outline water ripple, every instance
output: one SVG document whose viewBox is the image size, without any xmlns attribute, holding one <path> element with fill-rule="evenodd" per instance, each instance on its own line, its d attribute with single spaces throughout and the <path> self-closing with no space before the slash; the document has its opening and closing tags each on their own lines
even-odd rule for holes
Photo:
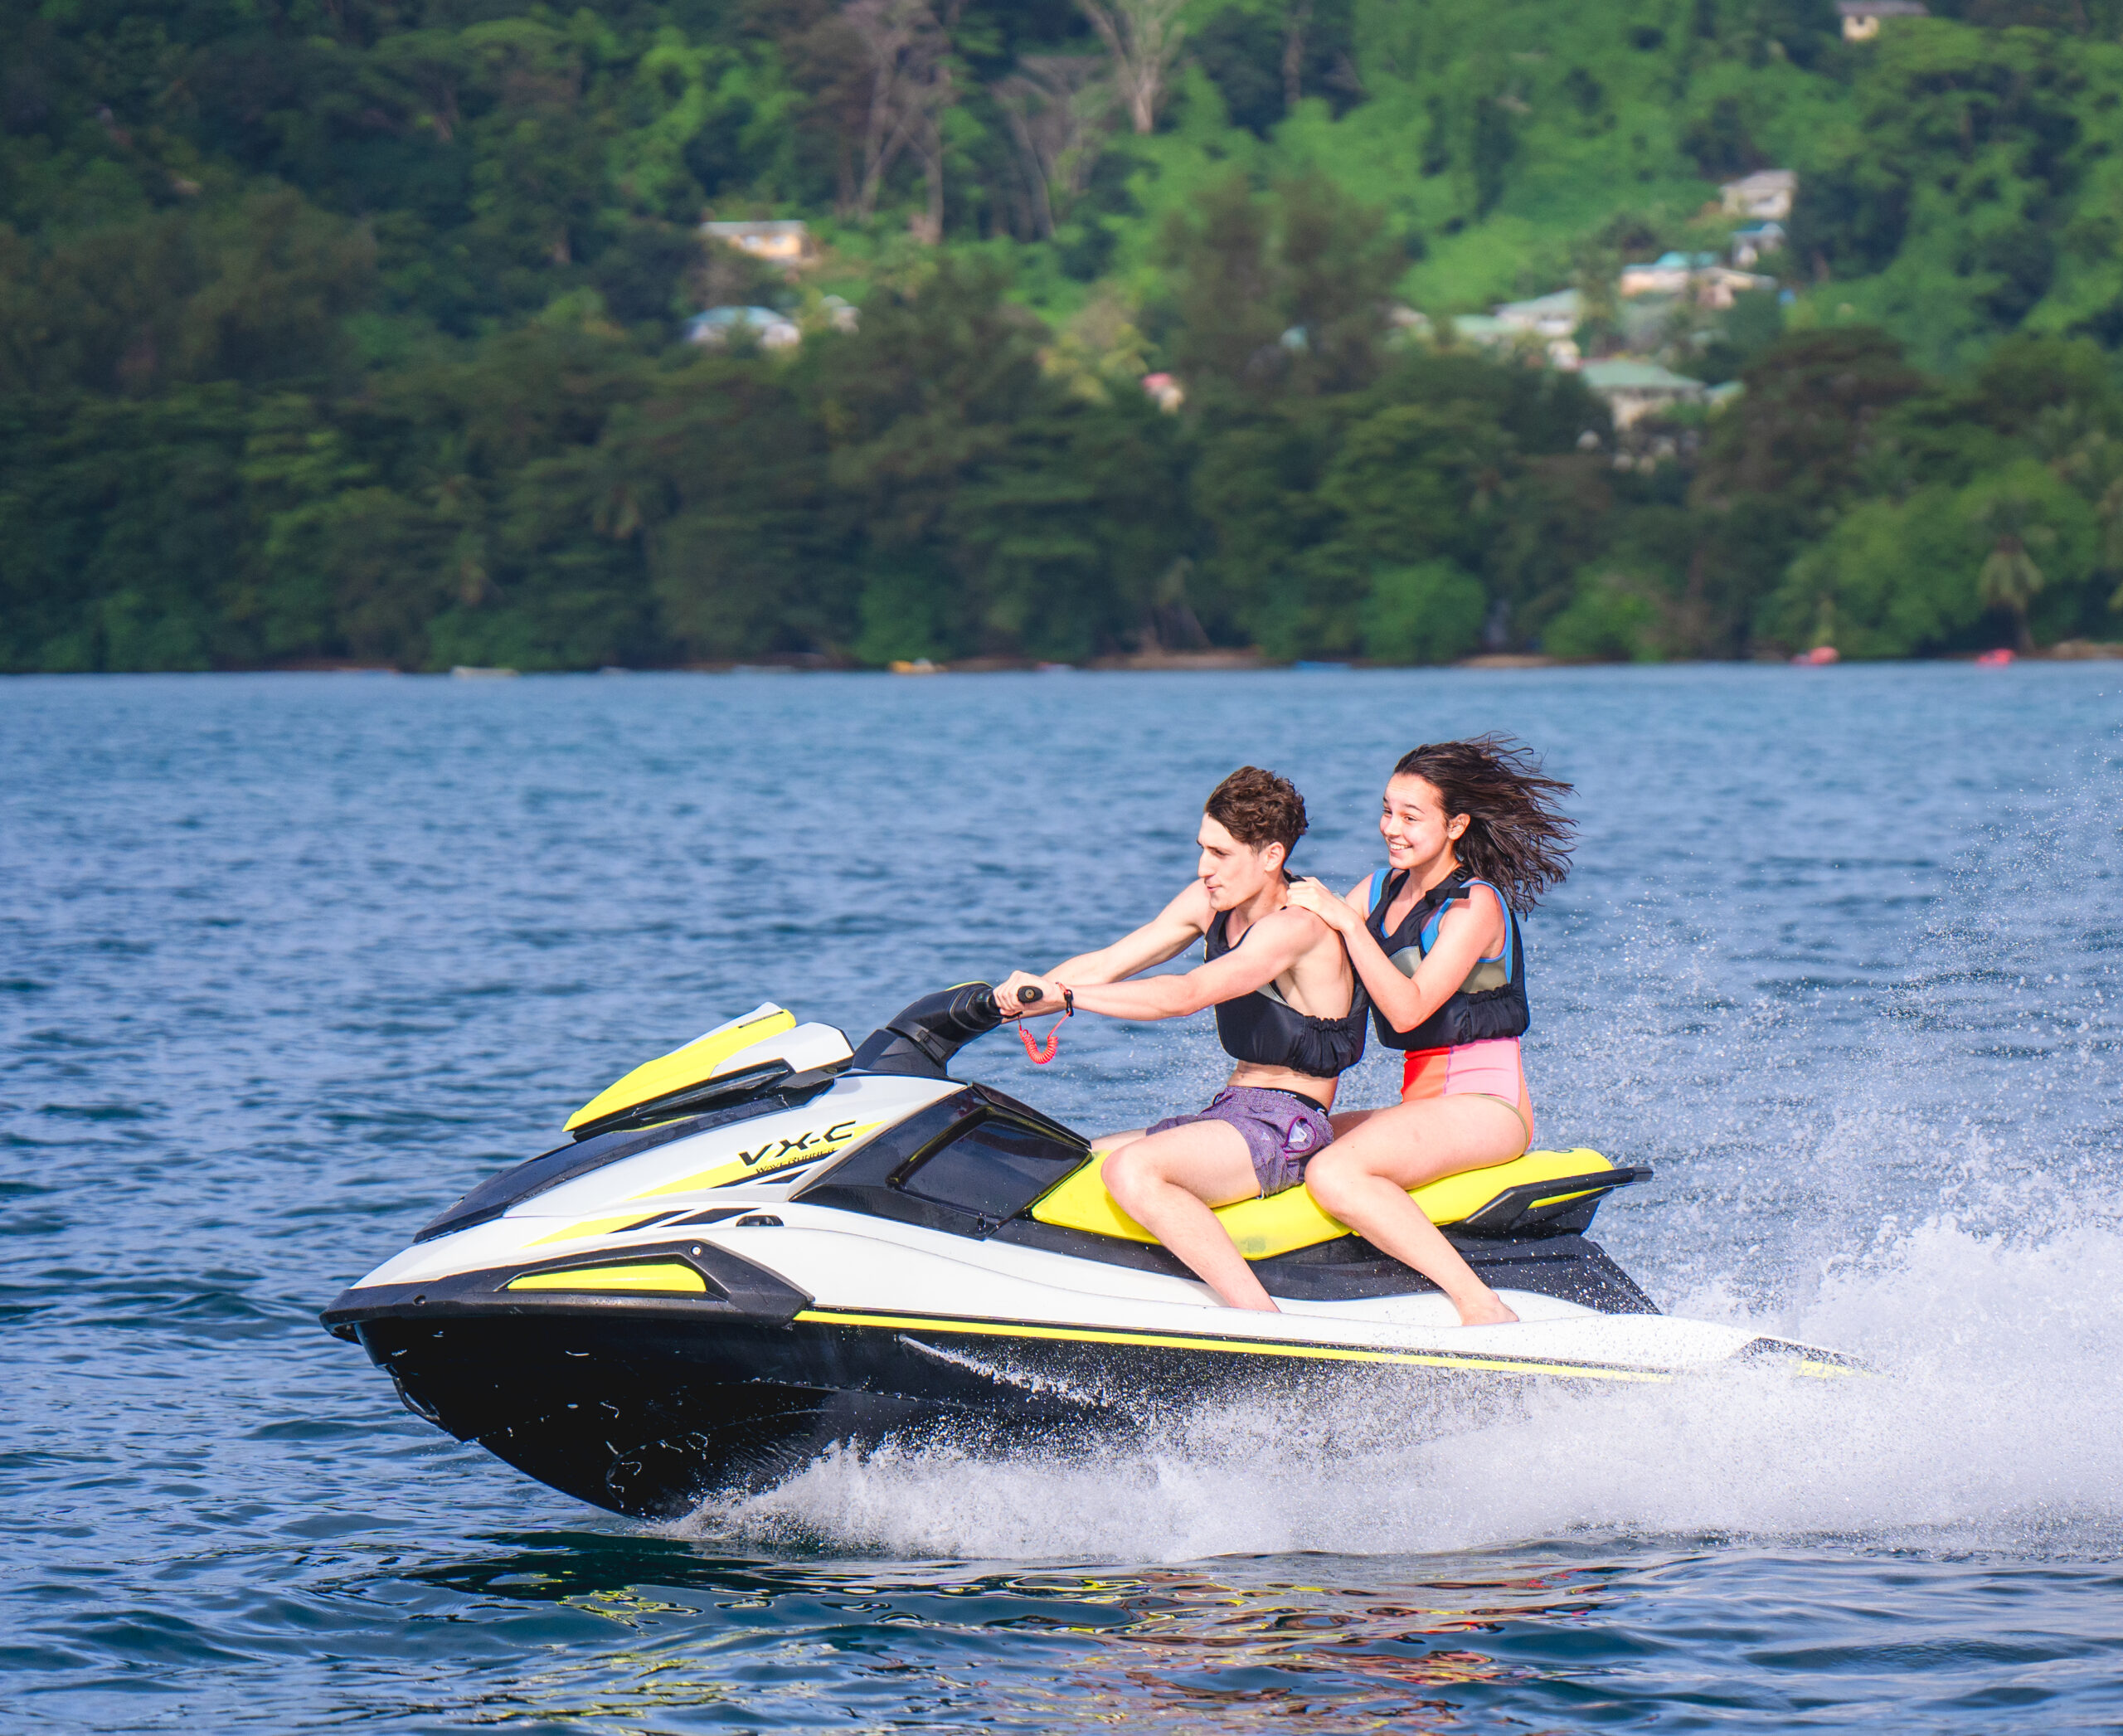
<svg viewBox="0 0 2123 1736">
<path fill-rule="evenodd" d="M 2123 1721 L 2123 1336 L 2111 1320 L 2123 1267 L 2123 700 L 2099 666 L 1844 669 L 1702 669 L 1140 677 L 348 683 L 326 677 L 22 678 L 0 696 L 0 1673 L 12 1730 L 943 1730 L 1266 1732 L 1880 1728 L 1948 1733 L 2110 1728 Z M 1602 1212 L 1601 1238 L 1669 1305 L 1860 1349 L 1892 1377 L 1841 1402 L 1742 1379 L 1658 1394 L 1559 1398 L 1478 1417 L 1425 1416 L 1353 1383 L 1309 1407 L 1227 1406 L 1117 1459 L 836 1454 L 766 1493 L 658 1532 L 584 1511 L 401 1413 L 364 1358 L 316 1329 L 313 1310 L 482 1175 L 550 1144 L 566 1114 L 634 1063 L 767 996 L 861 1033 L 925 987 L 1067 955 L 1158 905 L 1191 870 L 1191 814 L 1215 780 L 1248 759 L 1295 776 L 1315 816 L 1298 866 L 1352 882 L 1371 867 L 1379 776 L 1413 740 L 1513 727 L 1579 785 L 1579 870 L 1528 927 L 1537 1020 L 1528 1056 L 1544 1137 L 1657 1163 L 1658 1180 Z M 1207 1030 L 1076 1023 L 1062 1065 L 1037 1074 L 1010 1048 L 969 1054 L 978 1073 L 1077 1121 L 1122 1126 L 1204 1093 L 1218 1063 Z M 1374 1054 L 1353 1084 L 1360 1101 L 1387 1095 L 1391 1063 Z"/>
</svg>

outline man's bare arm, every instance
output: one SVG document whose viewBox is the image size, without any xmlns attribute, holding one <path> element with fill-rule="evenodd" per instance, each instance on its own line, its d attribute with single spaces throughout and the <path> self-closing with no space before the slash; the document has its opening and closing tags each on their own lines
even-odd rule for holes
<svg viewBox="0 0 2123 1736">
<path fill-rule="evenodd" d="M 1213 917 L 1206 892 L 1197 881 L 1179 893 L 1149 922 L 1105 947 L 1066 960 L 1047 973 L 1047 978 L 1076 987 L 1116 982 L 1179 956 L 1202 937 Z"/>
<path fill-rule="evenodd" d="M 1062 970 L 1056 975 L 1071 989 L 1079 1009 L 1110 1016 L 1145 1021 L 1184 1016 L 1260 989 L 1290 968 L 1319 941 L 1324 926 L 1315 916 L 1287 908 L 1262 919 L 1246 933 L 1246 945 L 1185 974 L 1159 976 L 1143 980 L 1080 985 Z"/>
<path fill-rule="evenodd" d="M 1059 984 L 1066 983 L 1072 990 L 1081 985 L 1111 983 L 1178 956 L 1199 939 L 1213 917 L 1206 891 L 1198 881 L 1176 896 L 1154 919 L 1105 947 L 1068 960 L 1042 977 L 1013 970 L 997 989 L 998 1002 L 1006 1018 L 1060 1010 Z M 1036 986 L 1042 991 L 1038 999 L 1028 1005 L 1018 1000 L 1019 990 Z"/>
</svg>

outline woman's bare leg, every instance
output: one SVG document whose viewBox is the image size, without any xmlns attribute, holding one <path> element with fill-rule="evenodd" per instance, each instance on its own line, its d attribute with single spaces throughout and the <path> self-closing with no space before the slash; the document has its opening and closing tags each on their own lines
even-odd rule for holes
<svg viewBox="0 0 2123 1736">
<path fill-rule="evenodd" d="M 1463 1325 L 1507 1324 L 1518 1318 L 1473 1272 L 1460 1254 L 1408 1195 L 1408 1190 L 1448 1175 L 1508 1161 L 1525 1150 L 1526 1131 L 1518 1116 L 1499 1101 L 1471 1094 L 1421 1099 L 1376 1111 L 1326 1148 L 1307 1166 L 1306 1185 L 1322 1208 L 1384 1252 L 1436 1282 L 1455 1306 Z"/>
<path fill-rule="evenodd" d="M 1258 1196 L 1259 1184 L 1243 1137 L 1228 1123 L 1198 1122 L 1132 1140 L 1105 1156 L 1100 1173 L 1110 1193 L 1124 1210 L 1206 1282 L 1227 1306 L 1261 1311 L 1280 1311 L 1211 1208 Z"/>
</svg>

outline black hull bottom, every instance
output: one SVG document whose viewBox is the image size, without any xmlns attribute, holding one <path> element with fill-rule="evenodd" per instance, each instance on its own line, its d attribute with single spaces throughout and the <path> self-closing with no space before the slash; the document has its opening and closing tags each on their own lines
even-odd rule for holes
<svg viewBox="0 0 2123 1736">
<path fill-rule="evenodd" d="M 641 1519 L 679 1518 L 712 1495 L 761 1489 L 789 1476 L 833 1445 L 943 1439 L 979 1448 L 1029 1440 L 1060 1449 L 1132 1432 L 1201 1399 L 1299 1384 L 1309 1376 L 1353 1371 L 1518 1387 L 1530 1375 L 1610 1380 L 1646 1378 L 1632 1371 L 1468 1357 L 1350 1353 L 1327 1346 L 1266 1345 L 1242 1340 L 1084 1331 L 898 1316 L 804 1314 L 785 1324 L 605 1312 L 586 1315 L 508 1313 L 368 1320 L 356 1329 L 374 1360 L 393 1374 L 409 1409 L 547 1485 L 590 1504 Z"/>
<path fill-rule="evenodd" d="M 944 1331 L 601 1318 L 576 1320 L 543 1315 L 422 1320 L 377 1320 L 357 1329 L 373 1359 L 392 1372 L 408 1409 L 553 1487 L 598 1506 L 644 1519 L 682 1517 L 710 1495 L 762 1489 L 787 1477 L 833 1445 L 947 1438 L 963 1445 L 998 1447 L 1029 1438 L 1062 1447 L 1129 1429 L 1140 1414 L 1105 1391 L 1108 1348 L 1066 1345 L 998 1347 Z M 1222 1369 L 1206 1368 L 1185 1379 L 1171 1368 L 1161 1381 L 1175 1398 L 1211 1391 Z M 1062 1392 L 1050 1383 L 1073 1376 L 1091 1383 Z"/>
</svg>

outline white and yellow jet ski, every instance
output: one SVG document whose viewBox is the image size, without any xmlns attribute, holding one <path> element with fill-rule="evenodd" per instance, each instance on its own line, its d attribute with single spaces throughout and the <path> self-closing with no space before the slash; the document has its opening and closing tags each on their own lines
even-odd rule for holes
<svg viewBox="0 0 2123 1736">
<path fill-rule="evenodd" d="M 1649 1175 L 1585 1150 L 1538 1152 L 1421 1189 L 1413 1196 L 1522 1318 L 1513 1326 L 1463 1328 L 1440 1292 L 1324 1215 L 1302 1187 L 1218 1213 L 1283 1311 L 1273 1315 L 1227 1309 L 1110 1199 L 1084 1137 L 998 1091 L 947 1076 L 956 1049 L 1000 1022 L 989 986 L 972 984 L 921 999 L 853 1052 L 843 1033 L 767 1004 L 627 1075 L 571 1119 L 571 1143 L 489 1179 L 428 1224 L 409 1247 L 335 1299 L 321 1319 L 335 1335 L 362 1343 L 415 1413 L 569 1495 L 637 1517 L 683 1515 L 712 1491 L 771 1481 L 831 1445 L 941 1432 L 980 1441 L 1059 1438 L 1138 1422 L 1159 1407 L 1331 1369 L 1476 1383 L 1651 1382 L 1768 1356 L 1799 1374 L 1836 1375 L 1851 1365 L 1833 1353 L 1659 1313 L 1645 1293 L 1583 1232 L 1608 1193 Z"/>
</svg>

